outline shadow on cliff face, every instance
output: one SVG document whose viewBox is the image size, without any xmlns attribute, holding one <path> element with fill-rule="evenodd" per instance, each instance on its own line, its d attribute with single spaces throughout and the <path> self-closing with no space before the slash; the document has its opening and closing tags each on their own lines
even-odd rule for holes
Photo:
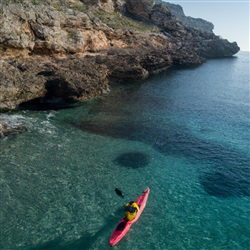
<svg viewBox="0 0 250 250">
<path fill-rule="evenodd" d="M 35 100 L 28 101 L 19 105 L 19 109 L 22 110 L 38 111 L 55 110 L 67 109 L 75 107 L 78 105 L 78 102 L 74 101 L 70 99 L 56 98 L 36 98 L 38 99 L 33 99 Z"/>
</svg>

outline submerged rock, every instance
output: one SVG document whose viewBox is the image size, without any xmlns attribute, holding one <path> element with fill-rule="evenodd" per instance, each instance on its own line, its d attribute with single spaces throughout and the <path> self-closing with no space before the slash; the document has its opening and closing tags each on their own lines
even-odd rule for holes
<svg viewBox="0 0 250 250">
<path fill-rule="evenodd" d="M 144 167 L 149 164 L 149 155 L 145 154 L 147 153 L 138 152 L 134 151 L 136 152 L 130 152 L 122 154 L 115 159 L 115 163 L 119 164 L 119 165 L 131 168 L 139 168 Z"/>
<path fill-rule="evenodd" d="M 217 172 L 207 173 L 203 175 L 200 177 L 200 181 L 205 191 L 210 195 L 216 196 L 217 197 L 224 198 L 237 197 L 250 196 L 250 182 L 248 178 L 240 178 L 236 172 L 236 170 L 232 171 L 232 169 L 229 170 L 225 168 L 223 171 Z M 246 170 L 245 176 L 249 175 L 249 169 Z"/>
<path fill-rule="evenodd" d="M 25 131 L 28 129 L 23 125 L 19 125 L 21 124 L 11 126 L 5 122 L 4 121 L 0 121 L 0 138 L 1 138 L 8 137 L 6 136 L 17 134 Z"/>
</svg>

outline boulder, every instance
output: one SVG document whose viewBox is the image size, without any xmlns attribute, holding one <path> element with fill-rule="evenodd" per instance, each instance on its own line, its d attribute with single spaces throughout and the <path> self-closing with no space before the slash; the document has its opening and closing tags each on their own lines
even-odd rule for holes
<svg viewBox="0 0 250 250">
<path fill-rule="evenodd" d="M 0 139 L 6 137 L 10 135 L 14 135 L 25 131 L 28 129 L 23 125 L 20 125 L 20 124 L 12 126 L 9 125 L 5 122 L 4 121 L 0 121 Z"/>
<path fill-rule="evenodd" d="M 142 19 L 149 20 L 151 15 L 153 4 L 154 6 L 154 2 L 151 0 L 127 0 L 126 3 L 126 10 L 131 14 L 137 17 L 138 18 Z"/>
</svg>

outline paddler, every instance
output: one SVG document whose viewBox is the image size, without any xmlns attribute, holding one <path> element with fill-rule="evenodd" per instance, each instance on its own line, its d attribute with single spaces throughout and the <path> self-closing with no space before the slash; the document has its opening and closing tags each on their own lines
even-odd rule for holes
<svg viewBox="0 0 250 250">
<path fill-rule="evenodd" d="M 136 216 L 136 215 L 140 208 L 139 207 L 136 202 L 132 201 L 130 202 L 125 205 L 125 219 L 128 221 L 132 221 Z"/>
</svg>

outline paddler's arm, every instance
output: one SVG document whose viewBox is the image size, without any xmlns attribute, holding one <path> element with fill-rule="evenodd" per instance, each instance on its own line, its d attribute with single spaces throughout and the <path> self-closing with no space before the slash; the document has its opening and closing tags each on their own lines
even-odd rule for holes
<svg viewBox="0 0 250 250">
<path fill-rule="evenodd" d="M 137 209 L 138 212 L 140 208 L 139 207 L 136 202 L 135 204 L 134 202 L 133 206 Z"/>
</svg>

